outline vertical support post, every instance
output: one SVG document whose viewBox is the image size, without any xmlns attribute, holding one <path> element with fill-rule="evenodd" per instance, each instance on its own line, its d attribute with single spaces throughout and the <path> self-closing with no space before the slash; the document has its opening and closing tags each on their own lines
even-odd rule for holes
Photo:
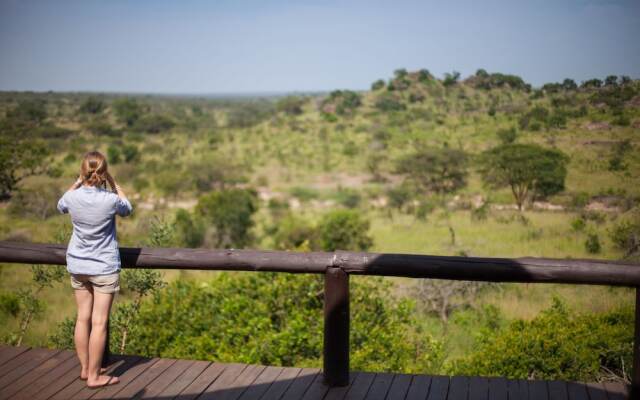
<svg viewBox="0 0 640 400">
<path fill-rule="evenodd" d="M 101 367 L 105 368 L 109 366 L 110 360 L 109 338 L 110 336 L 110 317 L 107 321 L 107 328 L 105 345 L 104 352 L 102 360 Z"/>
<path fill-rule="evenodd" d="M 634 333 L 633 356 L 633 362 L 631 390 L 631 394 L 630 399 L 640 398 L 640 286 L 636 286 L 636 291 L 635 312 Z"/>
<path fill-rule="evenodd" d="M 334 386 L 347 386 L 349 382 L 349 323 L 350 319 L 349 308 L 349 276 L 341 268 L 329 267 L 325 273 L 324 292 L 324 339 L 323 372 L 325 385 Z"/>
</svg>

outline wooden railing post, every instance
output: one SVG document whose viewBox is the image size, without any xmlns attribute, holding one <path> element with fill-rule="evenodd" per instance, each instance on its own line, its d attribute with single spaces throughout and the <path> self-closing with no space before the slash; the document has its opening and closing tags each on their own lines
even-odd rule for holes
<svg viewBox="0 0 640 400">
<path fill-rule="evenodd" d="M 636 399 L 640 398 L 640 286 L 636 286 L 635 317 L 634 327 L 633 362 L 631 392 L 630 399 Z"/>
<path fill-rule="evenodd" d="M 324 285 L 324 331 L 323 368 L 324 382 L 330 386 L 345 386 L 349 384 L 349 322 L 350 318 L 349 311 L 349 275 L 340 268 L 330 267 L 326 271 Z"/>
</svg>

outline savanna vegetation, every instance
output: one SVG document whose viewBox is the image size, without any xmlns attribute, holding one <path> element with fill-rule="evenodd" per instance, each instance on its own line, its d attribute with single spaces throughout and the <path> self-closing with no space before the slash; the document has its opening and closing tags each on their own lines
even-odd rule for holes
<svg viewBox="0 0 640 400">
<path fill-rule="evenodd" d="M 570 79 L 535 88 L 517 76 L 480 70 L 464 79 L 455 70 L 439 79 L 428 71 L 396 70 L 390 79 L 373 81 L 370 91 L 337 90 L 324 94 L 246 98 L 222 98 L 14 92 L 0 92 L 0 240 L 66 243 L 72 233 L 68 215 L 58 215 L 55 203 L 77 175 L 82 154 L 96 148 L 108 156 L 111 171 L 131 198 L 135 213 L 117 221 L 120 246 L 135 246 L 275 249 L 301 251 L 338 249 L 468 256 L 587 258 L 640 261 L 640 82 L 616 75 L 577 83 Z M 626 288 L 548 284 L 506 284 L 394 278 L 352 277 L 351 368 L 355 370 L 493 375 L 522 378 L 597 380 L 628 380 L 631 365 L 634 291 Z M 125 270 L 112 317 L 111 349 L 124 353 L 283 365 L 320 366 L 322 339 L 322 277 L 266 273 Z M 4 343 L 71 348 L 75 305 L 64 267 L 3 264 L 0 268 L 0 338 Z"/>
</svg>

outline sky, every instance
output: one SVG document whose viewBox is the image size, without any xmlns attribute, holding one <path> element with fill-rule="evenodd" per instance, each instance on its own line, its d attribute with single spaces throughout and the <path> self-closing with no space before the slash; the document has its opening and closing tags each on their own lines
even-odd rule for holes
<svg viewBox="0 0 640 400">
<path fill-rule="evenodd" d="M 377 79 L 389 79 L 397 68 L 412 70 L 425 68 L 438 77 L 455 70 L 465 77 L 482 68 L 488 71 L 515 74 L 535 86 L 570 78 L 579 81 L 614 74 L 640 78 L 640 0 L 531 0 L 415 1 L 266 0 L 247 1 L 239 0 L 0 0 L 0 90 L 129 92 L 140 93 L 196 94 L 324 91 L 338 89 L 366 90 Z"/>
</svg>

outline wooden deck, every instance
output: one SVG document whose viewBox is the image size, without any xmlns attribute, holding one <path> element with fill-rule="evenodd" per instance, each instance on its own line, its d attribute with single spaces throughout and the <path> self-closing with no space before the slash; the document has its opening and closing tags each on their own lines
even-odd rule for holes
<svg viewBox="0 0 640 400">
<path fill-rule="evenodd" d="M 113 355 L 108 372 L 120 376 L 120 384 L 97 390 L 89 390 L 79 378 L 79 363 L 73 351 L 36 348 L 1 346 L 0 351 L 0 399 L 90 399 L 220 399 L 265 400 L 318 399 L 335 400 L 339 399 L 460 400 L 620 400 L 628 398 L 627 386 L 610 383 L 583 383 L 571 382 L 456 376 L 452 377 L 385 373 L 351 372 L 349 386 L 330 388 L 323 384 L 321 371 L 317 369 L 267 366 L 259 365 Z"/>
</svg>

